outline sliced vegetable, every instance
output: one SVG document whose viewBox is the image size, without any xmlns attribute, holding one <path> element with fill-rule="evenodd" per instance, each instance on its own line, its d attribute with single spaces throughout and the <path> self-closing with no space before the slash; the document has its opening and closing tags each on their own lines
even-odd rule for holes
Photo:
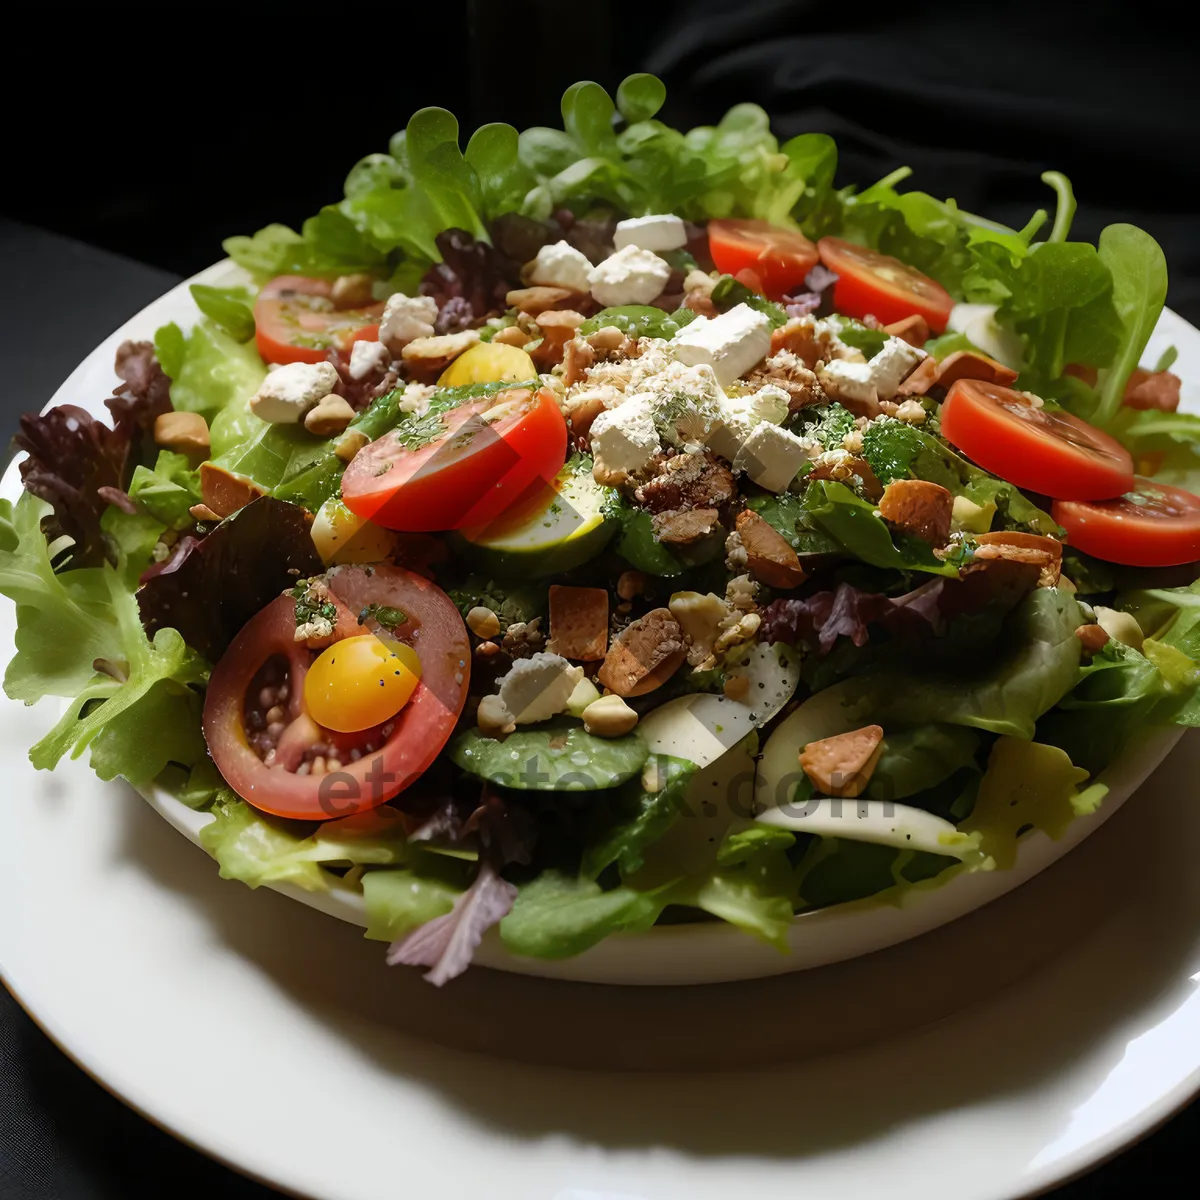
<svg viewBox="0 0 1200 1200">
<path fill-rule="evenodd" d="M 309 667 L 304 679 L 304 708 L 320 726 L 340 732 L 358 732 L 382 725 L 396 715 L 409 701 L 422 677 L 420 660 L 412 647 L 388 637 L 369 634 L 345 638 L 326 648 Z"/>
<path fill-rule="evenodd" d="M 490 382 L 519 382 L 537 378 L 537 370 L 530 356 L 521 348 L 501 343 L 481 342 L 469 348 L 447 367 L 438 380 L 438 387 L 457 387 Z"/>
<path fill-rule="evenodd" d="M 1096 502 L 1057 500 L 1052 507 L 1053 518 L 1066 530 L 1070 544 L 1086 553 L 1103 560 L 1133 566 L 1156 567 L 1173 566 L 1200 561 L 1200 498 L 1182 489 L 1137 476 L 1128 492 L 1114 499 Z"/>
<path fill-rule="evenodd" d="M 959 380 L 952 386 L 941 409 L 941 430 L 946 439 L 976 462 L 1016 486 L 1065 500 L 1101 500 L 1119 496 L 1133 485 L 1133 461 L 1129 452 L 1108 434 L 1069 413 L 1038 404 L 1026 393 L 977 380 Z"/>
<path fill-rule="evenodd" d="M 717 268 L 727 275 L 738 276 L 740 272 L 749 271 L 761 290 L 769 299 L 778 300 L 788 293 L 804 290 L 805 277 L 818 261 L 817 247 L 800 232 L 757 219 L 722 219 L 709 222 L 708 233 L 710 253 Z M 749 284 L 747 278 L 741 276 L 741 282 Z"/>
<path fill-rule="evenodd" d="M 332 348 L 346 349 L 356 340 L 374 340 L 378 335 L 378 322 L 384 307 L 382 303 L 359 309 L 336 310 L 331 299 L 332 285 L 330 280 L 303 276 L 285 275 L 273 279 L 262 288 L 255 305 L 254 318 L 258 351 L 267 363 L 323 362 Z"/>
<path fill-rule="evenodd" d="M 885 325 L 913 315 L 923 316 L 935 334 L 944 333 L 954 303 L 953 298 L 939 283 L 915 268 L 890 255 L 836 237 L 824 237 L 817 243 L 821 261 L 839 277 L 834 289 L 834 307 L 840 313 L 860 319 L 870 314 Z"/>
</svg>

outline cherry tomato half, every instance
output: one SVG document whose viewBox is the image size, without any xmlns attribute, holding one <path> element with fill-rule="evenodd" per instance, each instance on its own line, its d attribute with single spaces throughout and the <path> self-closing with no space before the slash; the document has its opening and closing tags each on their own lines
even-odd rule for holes
<svg viewBox="0 0 1200 1200">
<path fill-rule="evenodd" d="M 1133 481 L 1133 463 L 1129 452 L 1108 434 L 1070 414 L 1038 407 L 1026 394 L 986 381 L 962 379 L 954 383 L 940 409 L 941 433 L 953 445 L 984 468 L 1019 487 L 1063 500 L 1096 500 L 1113 498 L 1129 490 Z"/>
<path fill-rule="evenodd" d="M 833 302 L 836 311 L 859 320 L 871 314 L 884 324 L 891 324 L 913 315 L 923 316 L 935 334 L 944 332 L 954 301 L 948 292 L 934 280 L 896 258 L 838 238 L 826 237 L 817 242 L 821 261 L 839 277 L 834 287 Z"/>
<path fill-rule="evenodd" d="M 410 648 L 420 663 L 420 679 L 395 715 L 374 728 L 341 735 L 317 724 L 305 708 L 306 680 L 313 652 L 295 641 L 295 601 L 288 595 L 279 597 L 253 617 L 239 633 L 212 672 L 204 704 L 203 729 L 212 758 L 229 785 L 254 807 L 281 817 L 322 820 L 372 809 L 405 789 L 430 766 L 452 732 L 465 702 L 470 670 L 470 645 L 462 617 L 448 596 L 427 579 L 395 566 L 343 567 L 329 576 L 328 585 L 338 609 L 336 634 L 341 640 L 364 635 L 357 616 L 371 604 L 400 609 L 409 619 L 388 636 Z M 288 661 L 285 729 L 279 737 L 270 767 L 251 743 L 246 714 L 256 698 L 248 695 L 265 664 L 280 657 Z M 345 756 L 336 772 L 326 775 L 300 774 L 297 769 L 315 737 Z M 353 748 L 361 755 L 352 761 Z"/>
<path fill-rule="evenodd" d="M 518 500 L 535 481 L 553 481 L 566 459 L 567 427 L 554 395 L 547 389 L 511 388 L 448 410 L 435 417 L 420 418 L 414 427 L 389 432 L 361 450 L 346 469 L 341 483 L 344 502 L 355 514 L 387 528 L 409 532 L 445 530 L 488 524 Z"/>
<path fill-rule="evenodd" d="M 1069 544 L 1099 559 L 1131 566 L 1159 567 L 1174 566 L 1200 561 L 1200 498 L 1184 490 L 1136 476 L 1130 490 L 1117 498 L 1095 503 L 1061 500 L 1052 505 L 1052 516 L 1067 531 Z"/>
<path fill-rule="evenodd" d="M 274 364 L 324 361 L 331 348 L 347 349 L 355 340 L 375 340 L 378 336 L 378 322 L 384 308 L 382 303 L 363 308 L 337 310 L 331 301 L 332 284 L 330 280 L 298 276 L 280 276 L 268 282 L 260 292 L 254 308 L 257 347 L 264 360 Z"/>
<path fill-rule="evenodd" d="M 707 231 L 711 256 L 716 267 L 723 273 L 738 276 L 754 290 L 763 292 L 770 299 L 777 300 L 787 294 L 804 290 L 804 279 L 818 260 L 817 247 L 799 231 L 779 227 L 762 220 L 746 219 L 717 219 L 709 222 Z M 738 273 L 749 271 L 758 282 L 757 287 Z"/>
</svg>

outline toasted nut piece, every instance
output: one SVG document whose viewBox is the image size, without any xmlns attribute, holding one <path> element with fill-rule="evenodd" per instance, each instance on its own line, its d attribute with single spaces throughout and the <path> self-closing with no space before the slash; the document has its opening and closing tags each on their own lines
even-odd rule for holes
<svg viewBox="0 0 1200 1200">
<path fill-rule="evenodd" d="M 897 420 L 912 425 L 925 424 L 928 415 L 924 407 L 918 400 L 910 398 L 903 401 L 897 405 L 894 415 Z"/>
<path fill-rule="evenodd" d="M 515 719 L 498 694 L 489 694 L 481 698 L 476 713 L 476 722 L 481 733 L 486 737 L 501 740 L 516 729 Z"/>
<path fill-rule="evenodd" d="M 996 531 L 979 535 L 974 557 L 982 561 L 999 558 L 1036 565 L 1039 569 L 1038 586 L 1052 587 L 1057 585 L 1061 574 L 1062 558 L 1062 543 L 1051 537 L 1015 531 Z"/>
<path fill-rule="evenodd" d="M 190 515 L 198 521 L 205 522 L 216 522 L 221 520 L 220 516 L 203 503 L 199 503 L 190 507 L 189 511 Z"/>
<path fill-rule="evenodd" d="M 595 363 L 596 353 L 587 341 L 574 337 L 564 346 L 562 380 L 564 387 L 570 388 L 582 382 L 586 377 L 588 371 Z"/>
<path fill-rule="evenodd" d="M 924 344 L 930 339 L 931 331 L 927 321 L 924 317 L 919 314 L 915 314 L 884 326 L 884 332 L 890 336 L 898 338 L 917 348 L 923 348 Z"/>
<path fill-rule="evenodd" d="M 1132 614 L 1104 606 L 1094 606 L 1094 612 L 1098 623 L 1108 634 L 1111 638 L 1141 652 L 1144 636 L 1141 626 Z"/>
<path fill-rule="evenodd" d="M 480 340 L 478 330 L 471 329 L 453 334 L 418 338 L 407 343 L 400 352 L 403 360 L 413 372 L 428 376 L 439 374 L 448 364 Z"/>
<path fill-rule="evenodd" d="M 591 427 L 594 421 L 608 406 L 605 394 L 600 390 L 584 392 L 570 402 L 565 412 L 568 427 L 578 442 L 589 438 Z"/>
<path fill-rule="evenodd" d="M 530 339 L 526 331 L 514 324 L 498 331 L 491 340 L 493 344 L 507 345 L 522 348 L 527 344 Z"/>
<path fill-rule="evenodd" d="M 883 728 L 877 725 L 870 725 L 850 732 L 808 743 L 799 755 L 800 766 L 818 791 L 829 796 L 851 798 L 859 796 L 866 788 L 882 754 Z"/>
<path fill-rule="evenodd" d="M 552 309 L 563 307 L 565 302 L 574 299 L 580 294 L 567 289 L 548 286 L 534 286 L 527 288 L 509 291 L 506 296 L 506 303 L 508 307 L 533 316 Z"/>
<path fill-rule="evenodd" d="M 938 366 L 936 380 L 938 386 L 948 388 L 959 379 L 973 379 L 1008 386 L 1016 380 L 1018 372 L 981 353 L 973 351 L 956 351 L 945 358 Z"/>
<path fill-rule="evenodd" d="M 469 610 L 465 618 L 468 628 L 478 637 L 482 639 L 490 639 L 500 633 L 501 627 L 497 614 L 490 608 L 483 606 L 475 606 Z"/>
<path fill-rule="evenodd" d="M 953 497 L 947 488 L 925 480 L 894 480 L 885 488 L 879 503 L 879 510 L 882 517 L 899 530 L 917 537 L 936 547 L 945 545 L 949 536 L 953 502 Z"/>
<path fill-rule="evenodd" d="M 549 611 L 550 633 L 547 650 L 568 659 L 583 661 L 593 661 L 605 658 L 608 642 L 608 593 L 604 588 L 551 585 L 549 589 Z"/>
<path fill-rule="evenodd" d="M 355 411 L 343 397 L 331 394 L 327 396 L 306 414 L 304 421 L 305 427 L 309 432 L 321 437 L 331 437 L 343 432 L 355 417 Z"/>
<path fill-rule="evenodd" d="M 736 528 L 746 553 L 749 573 L 761 582 L 778 589 L 793 589 L 805 581 L 806 576 L 795 551 L 783 536 L 770 525 L 760 514 L 748 509 L 738 514 Z"/>
<path fill-rule="evenodd" d="M 554 311 L 543 311 L 535 319 L 543 341 L 530 353 L 534 361 L 542 370 L 549 370 L 563 362 L 565 347 L 574 337 L 576 331 L 586 318 L 573 309 Z"/>
<path fill-rule="evenodd" d="M 370 438 L 360 430 L 347 430 L 339 439 L 335 447 L 335 455 L 344 462 L 350 462 L 364 446 L 370 443 Z"/>
<path fill-rule="evenodd" d="M 204 417 L 198 413 L 172 411 L 157 415 L 154 424 L 154 440 L 159 446 L 182 453 L 202 457 L 206 455 L 210 447 L 209 429 Z"/>
<path fill-rule="evenodd" d="M 500 647 L 495 641 L 483 641 L 476 646 L 474 652 L 475 657 L 484 660 L 494 657 L 500 653 Z"/>
<path fill-rule="evenodd" d="M 1173 412 L 1177 410 L 1180 400 L 1181 382 L 1180 377 L 1169 371 L 1148 372 L 1138 367 L 1131 375 L 1124 393 L 1123 404 L 1131 408 L 1142 410 L 1156 409 L 1166 412 Z"/>
<path fill-rule="evenodd" d="M 693 545 L 711 534 L 720 527 L 718 509 L 709 507 L 679 511 L 672 511 L 654 514 L 652 518 L 653 530 L 659 541 L 668 545 Z"/>
<path fill-rule="evenodd" d="M 739 701 L 745 699 L 750 689 L 750 678 L 745 675 L 735 675 L 727 678 L 723 686 L 723 693 L 728 699 Z"/>
<path fill-rule="evenodd" d="M 591 348 L 601 353 L 612 354 L 621 350 L 627 340 L 627 334 L 618 327 L 609 325 L 604 326 L 587 336 L 586 340 Z"/>
<path fill-rule="evenodd" d="M 667 607 L 652 610 L 626 627 L 611 644 L 597 678 L 602 685 L 618 695 L 627 697 L 645 694 L 662 685 L 684 662 L 686 655 L 682 629 Z"/>
<path fill-rule="evenodd" d="M 1075 635 L 1082 645 L 1083 653 L 1089 657 L 1100 651 L 1110 641 L 1110 635 L 1098 624 L 1084 624 L 1075 629 Z"/>
<path fill-rule="evenodd" d="M 883 488 L 869 463 L 864 459 L 849 453 L 838 461 L 827 461 L 815 466 L 805 478 L 808 481 L 825 479 L 837 482 L 849 482 L 854 475 L 861 481 L 863 495 L 868 501 L 876 502 L 883 493 Z"/>
<path fill-rule="evenodd" d="M 231 472 L 210 462 L 205 462 L 199 469 L 201 494 L 204 504 L 221 518 L 227 517 L 266 493 L 248 478 Z"/>
<path fill-rule="evenodd" d="M 361 273 L 342 276 L 335 279 L 331 289 L 331 298 L 335 308 L 339 310 L 369 306 L 375 301 L 372 290 L 374 277 L 368 274 Z"/>
<path fill-rule="evenodd" d="M 625 570 L 617 580 L 616 590 L 618 597 L 622 600 L 628 601 L 642 594 L 645 589 L 646 577 L 643 572 L 636 570 Z"/>
<path fill-rule="evenodd" d="M 618 737 L 628 733 L 635 727 L 639 719 L 637 712 L 630 707 L 621 696 L 613 694 L 601 697 L 590 704 L 583 710 L 582 717 L 585 729 L 588 733 L 603 737 Z"/>
<path fill-rule="evenodd" d="M 925 358 L 902 382 L 896 392 L 896 397 L 901 397 L 925 395 L 937 380 L 938 369 L 939 365 L 931 354 Z"/>
</svg>

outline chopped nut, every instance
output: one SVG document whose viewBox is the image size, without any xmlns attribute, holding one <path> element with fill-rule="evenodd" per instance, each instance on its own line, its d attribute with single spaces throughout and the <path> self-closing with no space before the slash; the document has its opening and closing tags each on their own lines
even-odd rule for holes
<svg viewBox="0 0 1200 1200">
<path fill-rule="evenodd" d="M 474 606 L 467 614 L 465 619 L 468 627 L 478 638 L 489 639 L 500 633 L 501 626 L 498 616 L 492 609 L 482 606 Z"/>
<path fill-rule="evenodd" d="M 800 766 L 818 791 L 829 796 L 847 798 L 857 797 L 866 789 L 882 754 L 883 728 L 877 725 L 871 725 L 856 730 L 808 743 L 799 755 Z"/>
<path fill-rule="evenodd" d="M 580 294 L 567 289 L 548 286 L 534 286 L 510 291 L 506 294 L 506 303 L 508 307 L 531 316 L 536 316 L 546 311 L 562 307 L 566 301 L 573 301 Z"/>
<path fill-rule="evenodd" d="M 494 657 L 501 652 L 500 647 L 495 641 L 485 641 L 478 644 L 475 649 L 474 653 L 477 658 L 484 660 Z"/>
<path fill-rule="evenodd" d="M 564 413 L 569 428 L 578 443 L 586 444 L 592 424 L 595 420 L 609 405 L 610 398 L 615 399 L 617 394 L 611 389 L 598 388 L 594 390 L 586 390 L 574 396 L 569 400 Z M 573 342 L 567 345 L 577 344 Z"/>
<path fill-rule="evenodd" d="M 756 601 L 758 586 L 747 574 L 739 574 L 728 581 L 726 588 L 726 600 L 734 608 L 743 613 L 756 611 Z"/>
<path fill-rule="evenodd" d="M 231 472 L 210 462 L 206 462 L 199 467 L 200 486 L 203 503 L 220 518 L 227 517 L 266 493 L 249 478 Z"/>
<path fill-rule="evenodd" d="M 305 428 L 318 437 L 333 437 L 343 432 L 355 417 L 355 411 L 343 397 L 336 395 L 328 395 L 306 414 L 304 421 Z"/>
<path fill-rule="evenodd" d="M 502 649 L 514 659 L 529 657 L 541 650 L 545 640 L 541 627 L 541 617 L 536 617 L 528 622 L 512 622 L 505 631 L 501 644 Z"/>
<path fill-rule="evenodd" d="M 715 653 L 720 654 L 736 645 L 742 644 L 755 636 L 761 626 L 761 617 L 756 611 L 742 615 L 732 614 L 723 623 L 724 629 L 718 637 L 714 647 Z"/>
<path fill-rule="evenodd" d="M 1052 587 L 1057 585 L 1061 574 L 1062 556 L 1062 543 L 1051 537 L 1015 531 L 997 531 L 979 535 L 973 558 L 983 562 L 993 559 L 999 559 L 1035 565 L 1039 568 L 1038 587 Z"/>
<path fill-rule="evenodd" d="M 370 442 L 370 438 L 360 430 L 346 430 L 335 445 L 335 455 L 341 460 L 348 463 L 356 456 L 359 451 Z"/>
<path fill-rule="evenodd" d="M 884 332 L 890 336 L 898 338 L 917 348 L 923 348 L 925 343 L 930 339 L 931 331 L 927 321 L 924 317 L 919 314 L 915 314 L 884 326 Z"/>
<path fill-rule="evenodd" d="M 915 399 L 907 399 L 897 405 L 894 418 L 909 425 L 921 425 L 927 420 L 927 412 L 921 403 Z"/>
<path fill-rule="evenodd" d="M 530 339 L 528 334 L 517 325 L 512 325 L 498 331 L 491 340 L 493 344 L 507 345 L 522 348 L 527 344 Z"/>
<path fill-rule="evenodd" d="M 825 479 L 837 482 L 853 483 L 856 478 L 861 482 L 861 489 L 865 498 L 874 502 L 883 494 L 883 488 L 870 465 L 865 459 L 853 455 L 844 450 L 830 450 L 821 455 L 813 468 L 805 478 L 808 482 Z"/>
<path fill-rule="evenodd" d="M 566 387 L 574 387 L 585 379 L 589 370 L 595 362 L 595 352 L 587 341 L 575 337 L 566 343 L 563 355 L 563 366 L 562 381 Z"/>
<path fill-rule="evenodd" d="M 608 637 L 608 592 L 603 588 L 551 585 L 549 589 L 549 606 L 550 638 L 547 644 L 547 650 L 568 659 L 587 661 L 603 659 L 607 653 Z"/>
<path fill-rule="evenodd" d="M 932 355 L 928 355 L 902 382 L 896 392 L 897 397 L 903 397 L 925 395 L 937 380 L 938 364 Z"/>
<path fill-rule="evenodd" d="M 806 574 L 800 564 L 796 552 L 783 536 L 777 531 L 757 512 L 747 509 L 738 514 L 736 528 L 746 553 L 749 573 L 768 586 L 780 589 L 792 589 L 804 582 Z"/>
<path fill-rule="evenodd" d="M 199 413 L 172 411 L 156 416 L 154 424 L 154 440 L 159 446 L 195 457 L 204 457 L 210 449 L 209 429 L 205 420 Z"/>
<path fill-rule="evenodd" d="M 1081 644 L 1084 655 L 1090 657 L 1100 651 L 1110 641 L 1110 635 L 1098 624 L 1085 624 L 1076 628 L 1074 634 Z"/>
<path fill-rule="evenodd" d="M 750 689 L 750 678 L 745 675 L 735 675 L 727 678 L 723 685 L 723 693 L 729 699 L 737 701 L 744 700 Z"/>
<path fill-rule="evenodd" d="M 581 313 L 573 310 L 542 311 L 535 320 L 543 338 L 541 342 L 532 352 L 531 356 L 540 369 L 548 371 L 562 363 L 566 345 L 574 339 L 576 329 L 585 319 Z"/>
<path fill-rule="evenodd" d="M 585 730 L 590 734 L 602 737 L 619 737 L 631 732 L 638 722 L 638 714 L 625 701 L 621 696 L 614 694 L 600 697 L 583 709 L 582 718 Z"/>
<path fill-rule="evenodd" d="M 335 308 L 340 310 L 370 306 L 374 301 L 373 291 L 374 277 L 368 274 L 361 273 L 341 276 L 334 280 L 331 290 L 331 298 Z"/>
<path fill-rule="evenodd" d="M 219 522 L 222 518 L 202 502 L 190 507 L 189 511 L 190 515 L 198 521 L 205 522 Z"/>
<path fill-rule="evenodd" d="M 636 570 L 626 570 L 619 577 L 616 586 L 616 591 L 619 598 L 626 601 L 631 600 L 644 593 L 647 578 L 643 572 Z"/>
<path fill-rule="evenodd" d="M 662 685 L 684 662 L 686 654 L 681 627 L 668 608 L 657 608 L 629 624 L 612 643 L 597 677 L 602 685 L 620 696 L 642 695 Z"/>
<path fill-rule="evenodd" d="M 949 538 L 953 504 L 952 492 L 942 486 L 925 480 L 905 479 L 892 481 L 884 491 L 879 503 L 880 515 L 894 527 L 903 532 L 919 538 L 936 547 L 944 546 Z"/>
<path fill-rule="evenodd" d="M 702 594 L 694 591 L 681 591 L 672 595 L 669 602 L 670 613 L 678 622 L 687 643 L 687 661 L 696 669 L 708 669 L 715 665 L 715 644 L 731 616 L 737 621 L 741 614 L 735 614 L 729 603 L 713 593 Z"/>
<path fill-rule="evenodd" d="M 1007 386 L 1016 380 L 1018 372 L 981 353 L 973 351 L 957 351 L 947 356 L 938 366 L 935 380 L 938 386 L 948 388 L 959 379 L 972 379 Z"/>
<path fill-rule="evenodd" d="M 453 334 L 417 338 L 407 343 L 400 352 L 404 362 L 414 372 L 432 376 L 438 374 L 452 361 L 472 346 L 479 342 L 478 330 L 471 329 Z"/>
<path fill-rule="evenodd" d="M 515 718 L 497 694 L 489 694 L 481 698 L 476 713 L 476 723 L 481 733 L 486 737 L 501 740 L 516 730 Z"/>
<path fill-rule="evenodd" d="M 684 511 L 671 511 L 654 514 L 652 518 L 653 532 L 660 542 L 669 545 L 692 545 L 707 537 L 720 527 L 718 510 L 714 508 L 697 508 Z"/>
<path fill-rule="evenodd" d="M 607 354 L 620 354 L 629 338 L 619 327 L 608 325 L 586 336 L 586 342 L 591 348 L 599 352 Z"/>
<path fill-rule="evenodd" d="M 1172 412 L 1176 411 L 1180 402 L 1181 378 L 1169 370 L 1149 372 L 1137 367 L 1131 374 L 1123 396 L 1123 404 L 1133 409 Z"/>
<path fill-rule="evenodd" d="M 1094 612 L 1098 623 L 1112 639 L 1139 651 L 1142 650 L 1144 635 L 1140 624 L 1132 614 L 1104 606 L 1094 606 Z M 1062 581 L 1066 583 L 1065 576 Z"/>
<path fill-rule="evenodd" d="M 855 456 L 860 455 L 863 449 L 864 443 L 863 434 L 860 430 L 855 429 L 845 435 L 842 444 L 842 449 Z"/>
</svg>

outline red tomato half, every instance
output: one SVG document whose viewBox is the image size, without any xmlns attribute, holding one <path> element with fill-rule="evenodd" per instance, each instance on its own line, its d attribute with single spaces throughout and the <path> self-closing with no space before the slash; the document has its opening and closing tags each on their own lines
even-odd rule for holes
<svg viewBox="0 0 1200 1200">
<path fill-rule="evenodd" d="M 935 334 L 944 332 L 954 302 L 949 293 L 934 280 L 896 258 L 838 238 L 824 237 L 818 243 L 821 262 L 840 277 L 834 287 L 833 304 L 837 312 L 858 319 L 871 314 L 886 326 L 912 315 L 923 316 Z"/>
<path fill-rule="evenodd" d="M 537 481 L 551 482 L 565 463 L 567 439 L 566 423 L 552 391 L 512 388 L 417 421 L 409 430 L 392 431 L 360 450 L 342 476 L 343 501 L 357 515 L 387 528 L 409 532 L 445 530 L 488 524 L 520 498 Z"/>
<path fill-rule="evenodd" d="M 375 340 L 378 336 L 378 322 L 384 308 L 382 303 L 359 309 L 335 310 L 331 298 L 332 284 L 330 280 L 298 276 L 280 276 L 267 283 L 261 291 L 255 305 L 256 340 L 260 355 L 269 363 L 323 362 L 332 348 L 346 349 L 356 340 Z"/>
<path fill-rule="evenodd" d="M 1126 492 L 1133 484 L 1133 463 L 1129 452 L 1108 434 L 1068 413 L 1038 407 L 1024 393 L 984 381 L 962 379 L 954 383 L 940 409 L 941 432 L 949 442 L 987 470 L 1013 484 L 1060 500 L 1106 500 Z"/>
<path fill-rule="evenodd" d="M 281 817 L 324 820 L 372 809 L 405 789 L 431 765 L 453 730 L 465 702 L 470 668 L 470 646 L 463 621 L 453 602 L 430 581 L 400 568 L 376 565 L 370 574 L 361 567 L 345 567 L 331 576 L 328 584 L 339 605 L 338 638 L 364 634 L 355 614 L 371 603 L 402 609 L 409 619 L 394 635 L 415 649 L 421 664 L 421 679 L 408 702 L 390 722 L 349 738 L 313 726 L 303 711 L 304 679 L 313 652 L 295 641 L 295 601 L 285 594 L 264 608 L 241 630 L 212 672 L 204 704 L 203 727 L 208 747 L 221 774 L 238 795 L 257 808 Z M 275 764 L 269 767 L 252 745 L 247 725 L 248 693 L 264 664 L 280 655 L 288 660 L 287 728 L 278 740 Z M 336 772 L 319 777 L 295 772 L 314 731 L 321 741 L 341 747 L 346 759 Z M 363 756 L 350 762 L 350 749 L 358 747 Z"/>
<path fill-rule="evenodd" d="M 786 294 L 804 290 L 804 279 L 818 260 L 817 248 L 801 233 L 754 219 L 719 219 L 710 221 L 707 229 L 711 256 L 716 267 L 723 273 L 738 276 L 754 290 L 761 290 L 769 299 L 778 300 Z M 738 274 L 749 270 L 759 283 L 759 288 Z"/>
<path fill-rule="evenodd" d="M 1200 561 L 1200 498 L 1184 490 L 1136 477 L 1130 490 L 1118 498 L 1096 503 L 1059 500 L 1052 505 L 1052 516 L 1067 531 L 1069 544 L 1097 558 L 1125 565 L 1152 567 L 1175 566 Z"/>
</svg>

